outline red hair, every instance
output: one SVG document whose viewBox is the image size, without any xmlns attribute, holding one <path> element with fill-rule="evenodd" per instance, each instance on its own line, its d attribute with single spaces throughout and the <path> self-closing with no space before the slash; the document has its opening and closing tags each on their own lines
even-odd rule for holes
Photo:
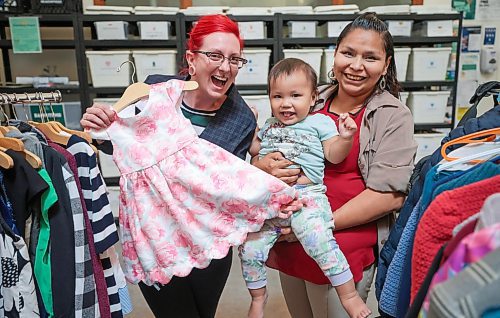
<svg viewBox="0 0 500 318">
<path fill-rule="evenodd" d="M 198 50 L 201 46 L 204 39 L 207 35 L 217 32 L 221 32 L 234 34 L 238 39 L 240 44 L 240 48 L 243 49 L 243 41 L 240 36 L 239 28 L 236 22 L 235 22 L 226 16 L 221 14 L 217 14 L 213 15 L 208 15 L 201 17 L 193 27 L 189 33 L 189 37 L 187 40 L 187 50 Z"/>
</svg>

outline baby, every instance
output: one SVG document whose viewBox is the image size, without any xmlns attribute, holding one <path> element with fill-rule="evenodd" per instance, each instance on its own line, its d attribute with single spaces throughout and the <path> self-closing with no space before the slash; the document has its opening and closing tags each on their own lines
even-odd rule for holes
<svg viewBox="0 0 500 318">
<path fill-rule="evenodd" d="M 310 65 L 299 59 L 289 58 L 277 63 L 271 70 L 268 78 L 271 109 L 274 117 L 268 119 L 254 139 L 250 149 L 250 155 L 262 157 L 271 152 L 281 152 L 285 158 L 296 163 L 303 170 L 294 187 L 300 194 L 304 207 L 291 215 L 289 219 L 273 219 L 267 221 L 259 232 L 249 234 L 246 241 L 239 249 L 243 275 L 252 298 L 249 314 L 250 318 L 263 317 L 267 294 L 266 287 L 267 283 L 265 264 L 270 250 L 280 236 L 279 227 L 290 226 L 307 253 L 315 260 L 336 290 L 343 306 L 350 317 L 368 317 L 371 312 L 356 291 L 351 271 L 345 257 L 339 248 L 333 235 L 334 224 L 333 215 L 325 192 L 326 188 L 323 183 L 325 158 L 333 164 L 342 162 L 350 152 L 357 127 L 353 119 L 346 114 L 340 114 L 338 132 L 335 122 L 324 114 L 310 114 L 317 99 L 317 75 Z"/>
</svg>

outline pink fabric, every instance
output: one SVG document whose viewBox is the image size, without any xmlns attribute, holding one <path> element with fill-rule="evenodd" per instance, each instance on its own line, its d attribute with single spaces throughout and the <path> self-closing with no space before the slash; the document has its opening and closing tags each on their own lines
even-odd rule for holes
<svg viewBox="0 0 500 318">
<path fill-rule="evenodd" d="M 492 251 L 500 247 L 500 222 L 477 232 L 469 235 L 461 241 L 449 258 L 440 268 L 433 278 L 421 310 L 422 317 L 426 317 L 429 308 L 430 300 L 430 292 L 436 285 L 445 281 L 455 276 L 467 266 L 478 261 L 488 254 Z"/>
<path fill-rule="evenodd" d="M 166 284 L 175 276 L 187 276 L 193 268 L 206 268 L 211 260 L 223 258 L 232 246 L 239 245 L 245 240 L 248 232 L 258 231 L 265 220 L 275 217 L 282 206 L 290 202 L 296 195 L 295 191 L 284 183 L 243 161 L 219 147 L 198 137 L 191 124 L 182 114 L 178 108 L 181 98 L 184 81 L 171 80 L 165 83 L 151 85 L 149 99 L 141 114 L 127 118 L 119 118 L 106 130 L 114 146 L 114 159 L 121 173 L 120 186 L 120 220 L 126 278 L 133 283 L 144 282 L 150 286 L 156 282 Z"/>
</svg>

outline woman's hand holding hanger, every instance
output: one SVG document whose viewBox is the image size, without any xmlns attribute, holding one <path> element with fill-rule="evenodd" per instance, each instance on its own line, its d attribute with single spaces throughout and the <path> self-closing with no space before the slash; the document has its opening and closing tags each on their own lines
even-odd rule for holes
<svg viewBox="0 0 500 318">
<path fill-rule="evenodd" d="M 96 103 L 89 107 L 83 115 L 80 123 L 84 130 L 91 130 L 89 129 L 100 130 L 105 129 L 110 126 L 112 122 L 116 119 L 116 114 L 109 105 Z"/>
</svg>

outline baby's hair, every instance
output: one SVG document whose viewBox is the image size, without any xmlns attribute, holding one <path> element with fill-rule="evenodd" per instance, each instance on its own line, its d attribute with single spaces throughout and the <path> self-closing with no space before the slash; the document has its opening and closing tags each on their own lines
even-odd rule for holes
<svg viewBox="0 0 500 318">
<path fill-rule="evenodd" d="M 300 59 L 294 58 L 285 58 L 273 66 L 269 73 L 268 78 L 268 91 L 270 95 L 271 89 L 271 84 L 277 80 L 281 76 L 285 75 L 289 76 L 294 73 L 298 71 L 302 71 L 305 75 L 307 79 L 311 86 L 311 90 L 315 92 L 317 89 L 317 75 L 314 69 L 307 63 Z"/>
</svg>

